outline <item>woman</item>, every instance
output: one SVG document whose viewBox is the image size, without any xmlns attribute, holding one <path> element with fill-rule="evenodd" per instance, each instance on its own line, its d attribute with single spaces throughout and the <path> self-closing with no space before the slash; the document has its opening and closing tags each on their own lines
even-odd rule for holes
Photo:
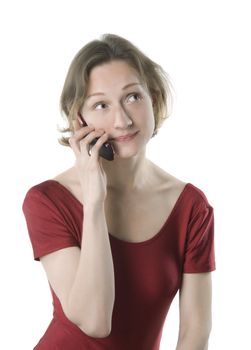
<svg viewBox="0 0 251 350">
<path fill-rule="evenodd" d="M 202 191 L 190 183 L 185 183 L 160 168 L 146 157 L 146 145 L 170 114 L 171 92 L 168 76 L 160 66 L 147 57 L 129 41 L 116 35 L 106 34 L 84 46 L 73 59 L 66 78 L 61 97 L 61 108 L 68 123 L 68 128 L 59 131 L 71 133 L 59 140 L 60 144 L 72 147 L 75 157 L 75 165 L 60 174 L 29 189 L 24 200 L 23 209 L 34 253 L 34 259 L 41 262 L 46 272 L 50 286 L 54 304 L 53 320 L 35 348 L 41 350 L 56 349 L 158 350 L 161 338 L 162 329 L 168 310 L 176 292 L 180 291 L 180 327 L 177 350 L 206 349 L 211 328 L 211 271 L 215 270 L 214 251 L 214 223 L 213 210 Z M 100 155 L 105 146 L 110 152 L 110 160 Z"/>
</svg>

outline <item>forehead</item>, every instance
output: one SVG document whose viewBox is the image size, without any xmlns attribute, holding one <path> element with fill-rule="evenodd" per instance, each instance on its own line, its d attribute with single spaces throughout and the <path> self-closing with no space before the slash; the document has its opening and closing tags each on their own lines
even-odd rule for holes
<svg viewBox="0 0 251 350">
<path fill-rule="evenodd" d="M 130 83 L 141 82 L 138 72 L 125 61 L 119 60 L 121 61 L 114 61 L 97 66 L 92 69 L 90 73 L 89 79 L 88 90 L 88 94 L 94 93 L 98 91 L 105 92 L 112 88 L 117 88 L 119 89 L 126 85 Z"/>
</svg>

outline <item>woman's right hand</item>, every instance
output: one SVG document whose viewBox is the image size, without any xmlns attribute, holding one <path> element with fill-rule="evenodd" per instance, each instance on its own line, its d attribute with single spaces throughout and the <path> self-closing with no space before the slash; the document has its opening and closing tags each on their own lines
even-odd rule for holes
<svg viewBox="0 0 251 350">
<path fill-rule="evenodd" d="M 102 166 L 102 162 L 99 158 L 99 151 L 101 147 L 108 139 L 109 135 L 103 130 L 95 130 L 93 126 L 83 126 L 76 120 L 74 123 L 75 132 L 69 140 L 70 145 L 76 157 L 75 166 L 77 170 L 82 191 L 83 205 L 91 205 L 104 202 L 107 194 L 107 179 L 106 174 Z M 96 136 L 100 138 L 91 149 L 91 156 L 88 152 L 90 147 L 90 144 Z"/>
</svg>

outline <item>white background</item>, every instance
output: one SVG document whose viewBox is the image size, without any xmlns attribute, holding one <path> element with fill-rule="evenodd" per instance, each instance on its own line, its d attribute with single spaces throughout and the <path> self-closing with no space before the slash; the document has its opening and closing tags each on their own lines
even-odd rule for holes
<svg viewBox="0 0 251 350">
<path fill-rule="evenodd" d="M 51 297 L 45 274 L 40 263 L 33 260 L 31 247 L 21 207 L 26 192 L 31 186 L 51 178 L 73 165 L 74 159 L 72 150 L 58 144 L 56 126 L 60 119 L 58 103 L 65 76 L 72 58 L 83 45 L 105 33 L 113 33 L 126 37 L 154 60 L 161 64 L 171 77 L 176 93 L 174 109 L 172 114 L 156 137 L 149 142 L 147 156 L 162 168 L 184 181 L 193 183 L 204 192 L 215 211 L 215 240 L 217 271 L 213 273 L 213 327 L 210 338 L 210 350 L 251 349 L 250 330 L 250 195 L 250 105 L 251 57 L 250 48 L 251 16 L 248 1 L 198 0 L 141 2 L 137 1 L 9 1 L 1 2 L 0 15 L 1 55 L 0 75 L 1 93 L 1 252 L 1 294 L 0 303 L 1 330 L 0 349 L 32 349 L 48 326 L 52 316 Z M 178 333 L 178 292 L 166 320 L 160 349 L 175 349 Z"/>
</svg>

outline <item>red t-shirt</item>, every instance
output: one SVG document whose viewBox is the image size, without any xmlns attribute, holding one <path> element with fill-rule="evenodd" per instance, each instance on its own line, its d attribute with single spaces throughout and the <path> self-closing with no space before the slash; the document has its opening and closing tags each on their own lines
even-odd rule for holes
<svg viewBox="0 0 251 350">
<path fill-rule="evenodd" d="M 159 232 L 155 233 L 152 238 L 138 243 L 124 241 L 109 234 L 114 266 L 115 280 L 115 301 L 112 319 L 112 330 L 109 336 L 105 338 L 97 338 L 91 337 L 86 334 L 66 317 L 59 301 L 50 284 L 54 307 L 53 318 L 45 333 L 34 349 L 39 350 L 61 349 L 66 350 L 158 350 L 162 333 L 163 325 L 172 301 L 181 285 L 182 273 L 197 273 L 215 271 L 214 239 L 214 217 L 213 210 L 203 192 L 189 182 L 183 190 L 169 216 Z M 35 260 L 44 255 L 60 249 L 72 246 L 81 247 L 82 223 L 84 213 L 82 205 L 66 187 L 54 180 L 48 180 L 30 188 L 26 194 L 22 207 L 26 220 Z"/>
</svg>

